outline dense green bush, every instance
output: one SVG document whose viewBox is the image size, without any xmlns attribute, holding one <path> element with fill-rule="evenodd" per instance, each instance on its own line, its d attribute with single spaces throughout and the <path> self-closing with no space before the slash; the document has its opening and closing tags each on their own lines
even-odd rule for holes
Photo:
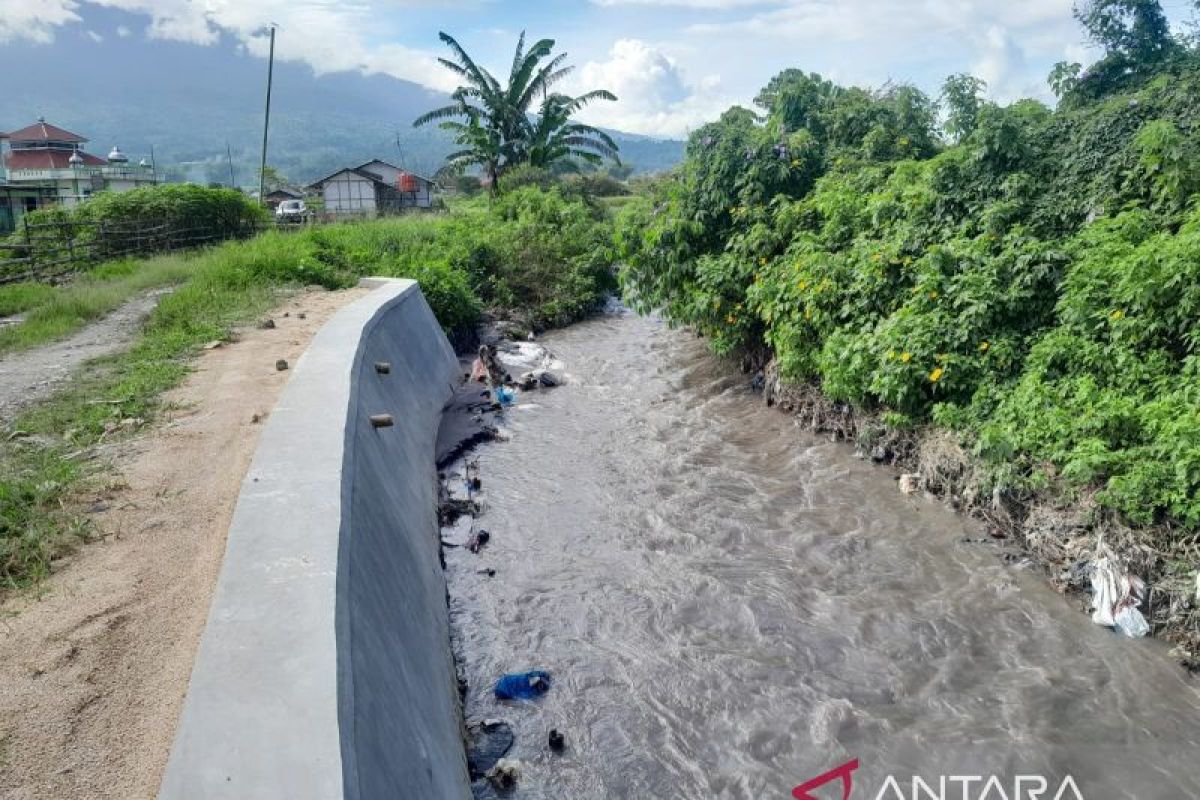
<svg viewBox="0 0 1200 800">
<path fill-rule="evenodd" d="M 10 239 L 15 243 L 28 246 L 27 254 L 35 266 L 104 261 L 124 255 L 150 253 L 247 237 L 256 233 L 270 221 L 268 213 L 241 193 L 231 189 L 209 188 L 187 184 L 167 184 L 120 192 L 102 192 L 73 208 L 53 207 L 33 211 L 24 217 L 29 227 L 15 232 Z"/>
<path fill-rule="evenodd" d="M 615 233 L 626 295 L 642 308 L 656 308 L 705 334 L 718 352 L 769 348 L 789 381 L 818 383 L 828 396 L 877 411 L 899 426 L 928 421 L 956 430 L 987 467 L 985 480 L 1011 488 L 1097 489 L 1100 500 L 1138 523 L 1171 522 L 1200 529 L 1200 213 L 1194 200 L 1200 185 L 1200 59 L 1174 57 L 1130 92 L 1068 102 L 1057 113 L 1032 100 L 1001 107 L 971 99 L 976 83 L 955 77 L 955 144 L 939 143 L 930 103 L 911 88 L 875 93 L 837 88 L 816 76 L 787 70 L 758 97 L 766 120 L 738 108 L 692 135 L 684 167 L 623 210 Z"/>
</svg>

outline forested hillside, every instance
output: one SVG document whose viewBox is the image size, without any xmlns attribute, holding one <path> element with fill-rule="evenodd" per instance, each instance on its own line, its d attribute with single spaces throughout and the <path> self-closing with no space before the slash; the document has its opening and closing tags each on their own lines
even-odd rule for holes
<svg viewBox="0 0 1200 800">
<path fill-rule="evenodd" d="M 256 188 L 262 133 L 266 61 L 249 55 L 228 40 L 211 46 L 132 37 L 115 46 L 77 48 L 62 42 L 50 45 L 8 41 L 0 49 L 0 74 L 18 76 L 37 64 L 38 81 L 9 80 L 0 94 L 0 132 L 30 125 L 38 116 L 91 139 L 90 149 L 103 157 L 115 143 L 136 160 L 154 154 L 159 166 L 171 181 L 230 183 L 230 155 L 237 185 Z M 420 115 L 444 103 L 443 96 L 425 87 L 386 75 L 341 72 L 318 75 L 306 65 L 282 61 L 276 64 L 268 163 L 293 182 L 308 183 L 345 166 L 380 158 L 432 175 L 455 148 L 452 137 L 435 127 L 414 129 L 410 123 Z M 627 134 L 615 134 L 624 161 L 639 172 L 661 171 L 676 166 L 682 157 L 683 143 Z"/>
<path fill-rule="evenodd" d="M 766 353 L 785 383 L 819 387 L 824 403 L 885 426 L 849 425 L 851 436 L 919 442 L 896 458 L 921 459 L 920 441 L 949 432 L 962 458 L 952 466 L 923 464 L 927 487 L 1007 519 L 1032 537 L 1036 505 L 1076 511 L 1069 526 L 1040 545 L 1056 567 L 1067 568 L 1102 535 L 1161 590 L 1154 620 L 1194 647 L 1200 620 L 1188 609 L 1200 553 L 1200 215 L 1195 199 L 1200 183 L 1200 57 L 1192 43 L 1172 37 L 1156 2 L 1094 2 L 1076 15 L 1106 56 L 1089 69 L 1061 63 L 1050 78 L 1061 99 L 1055 111 L 1032 99 L 1001 106 L 986 101 L 983 83 L 965 74 L 951 77 L 938 100 L 900 84 L 873 91 L 841 86 L 795 69 L 778 74 L 756 99 L 759 113 L 738 107 L 691 136 L 683 169 L 626 212 L 618 230 L 627 292 L 644 308 L 663 308 L 670 319 L 701 331 L 719 352 Z"/>
</svg>

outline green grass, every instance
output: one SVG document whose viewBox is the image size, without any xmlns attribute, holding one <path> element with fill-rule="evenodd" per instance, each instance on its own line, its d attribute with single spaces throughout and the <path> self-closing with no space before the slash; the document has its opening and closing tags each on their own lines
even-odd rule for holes
<svg viewBox="0 0 1200 800">
<path fill-rule="evenodd" d="M 24 312 L 49 300 L 55 293 L 54 287 L 45 284 L 29 282 L 0 286 L 0 317 L 6 317 Z"/>
<path fill-rule="evenodd" d="M 53 288 L 40 284 L 18 284 L 5 288 L 13 291 L 0 293 L 0 315 L 8 307 L 14 309 L 8 313 L 25 312 L 25 320 L 0 330 L 0 355 L 26 349 L 71 335 L 90 323 L 110 313 L 139 293 L 151 289 L 183 283 L 192 274 L 199 255 L 168 255 L 140 262 L 129 260 L 104 265 L 70 284 Z"/>
<path fill-rule="evenodd" d="M 50 573 L 52 560 L 90 533 L 86 519 L 71 510 L 81 488 L 103 477 L 103 465 L 94 458 L 94 445 L 125 434 L 121 419 L 155 419 L 162 394 L 182 381 L 203 344 L 228 337 L 233 327 L 256 318 L 279 301 L 281 289 L 315 284 L 332 289 L 353 286 L 361 275 L 376 274 L 416 278 L 442 326 L 452 335 L 472 328 L 484 303 L 561 324 L 583 316 L 602 298 L 608 276 L 600 255 L 589 255 L 603 236 L 605 224 L 580 204 L 525 189 L 506 202 L 466 204 L 451 214 L 332 226 L 292 234 L 274 232 L 190 254 L 105 264 L 67 287 L 12 288 L 0 297 L 28 312 L 25 321 L 0 332 L 0 356 L 70 334 L 149 288 L 172 285 L 177 289 L 163 297 L 128 351 L 88 364 L 65 390 L 25 411 L 7 431 L 0 431 L 0 589 L 25 587 Z"/>
</svg>

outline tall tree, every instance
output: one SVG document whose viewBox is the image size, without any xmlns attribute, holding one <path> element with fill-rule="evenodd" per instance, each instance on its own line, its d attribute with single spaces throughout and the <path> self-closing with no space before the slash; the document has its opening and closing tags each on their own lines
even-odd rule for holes
<svg viewBox="0 0 1200 800">
<path fill-rule="evenodd" d="M 419 117 L 413 122 L 415 128 L 438 120 L 442 128 L 453 133 L 461 149 L 447 157 L 447 168 L 458 171 L 479 165 L 495 191 L 499 176 L 508 168 L 537 159 L 542 167 L 563 158 L 579 158 L 593 163 L 616 154 L 617 148 L 611 138 L 594 128 L 570 121 L 573 114 L 593 100 L 617 100 L 611 93 L 599 89 L 574 98 L 550 90 L 575 69 L 564 65 L 566 53 L 551 57 L 555 42 L 545 38 L 526 48 L 525 32 L 520 35 L 507 81 L 504 85 L 487 70 L 476 63 L 454 38 L 443 32 L 438 35 L 452 52 L 452 59 L 440 58 L 439 62 L 465 82 L 450 94 L 451 103 Z M 542 114 L 531 120 L 531 109 L 540 98 Z"/>
<path fill-rule="evenodd" d="M 1102 47 L 1108 55 L 1119 55 L 1138 65 L 1146 65 L 1158 62 L 1171 52 L 1175 44 L 1168 21 L 1158 0 L 1087 0 L 1075 7 L 1074 14 L 1094 43 Z"/>
<path fill-rule="evenodd" d="M 969 136 L 977 127 L 979 115 L 984 102 L 983 94 L 987 86 L 985 81 L 965 73 L 959 73 L 948 77 L 944 82 L 940 99 L 945 109 L 946 115 L 943 128 L 953 141 L 959 141 Z"/>
</svg>

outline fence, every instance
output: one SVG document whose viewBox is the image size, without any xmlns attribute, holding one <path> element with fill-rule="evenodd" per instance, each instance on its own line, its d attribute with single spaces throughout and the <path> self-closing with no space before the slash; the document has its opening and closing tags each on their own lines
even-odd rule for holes
<svg viewBox="0 0 1200 800">
<path fill-rule="evenodd" d="M 233 239 L 248 239 L 265 229 L 296 230 L 311 222 L 305 221 L 258 224 L 242 220 L 227 226 L 189 226 L 176 222 L 157 220 L 130 222 L 71 220 L 31 223 L 26 217 L 15 232 L 0 242 L 0 285 L 22 281 L 58 282 L 87 267 L 105 261 L 130 256 L 143 256 L 199 247 Z"/>
<path fill-rule="evenodd" d="M 30 223 L 28 218 L 23 218 L 16 231 L 0 241 L 0 285 L 24 281 L 60 282 L 87 267 L 106 261 L 131 256 L 143 256 L 194 248 L 235 239 L 245 239 L 267 230 L 298 231 L 311 226 L 364 220 L 392 214 L 367 213 L 355 214 L 310 213 L 298 218 L 277 217 L 266 223 L 255 223 L 240 219 L 227 225 L 190 226 L 169 220 L 122 221 L 60 220 Z M 419 209 L 424 213 L 432 213 L 437 209 Z"/>
</svg>

